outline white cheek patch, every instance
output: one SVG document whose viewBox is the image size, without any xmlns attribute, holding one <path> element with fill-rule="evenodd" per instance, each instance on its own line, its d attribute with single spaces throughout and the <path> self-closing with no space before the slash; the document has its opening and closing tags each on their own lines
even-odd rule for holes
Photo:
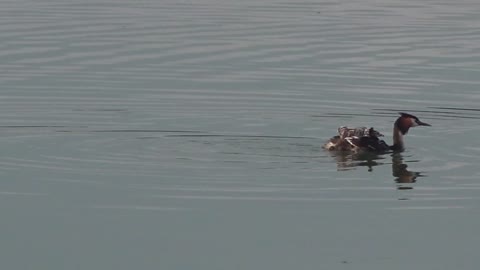
<svg viewBox="0 0 480 270">
<path fill-rule="evenodd" d="M 419 125 L 416 121 L 415 119 L 411 118 L 411 127 L 415 127 Z"/>
</svg>

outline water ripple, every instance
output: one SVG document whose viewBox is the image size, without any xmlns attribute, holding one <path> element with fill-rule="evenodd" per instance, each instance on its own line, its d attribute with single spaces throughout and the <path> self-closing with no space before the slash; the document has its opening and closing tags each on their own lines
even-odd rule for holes
<svg viewBox="0 0 480 270">
<path fill-rule="evenodd" d="M 116 187 L 131 191 L 133 181 L 151 188 L 158 187 L 176 192 L 199 192 L 190 184 L 203 182 L 205 193 L 216 192 L 220 201 L 231 191 L 217 186 L 240 184 L 231 188 L 247 194 L 243 200 L 258 198 L 248 194 L 268 190 L 252 188 L 251 182 L 266 185 L 304 185 L 313 192 L 334 189 L 347 194 L 337 200 L 367 200 L 371 192 L 379 192 L 378 200 L 383 202 L 405 197 L 418 199 L 410 193 L 431 187 L 434 178 L 440 193 L 434 198 L 476 198 L 476 188 L 466 189 L 477 177 L 478 150 L 474 145 L 479 129 L 478 89 L 480 65 L 478 19 L 479 7 L 466 1 L 430 3 L 392 0 L 373 4 L 369 1 L 349 2 L 204 1 L 194 2 L 110 1 L 102 0 L 85 3 L 50 1 L 7 1 L 0 4 L 0 79 L 2 83 L 0 95 L 0 134 L 2 175 L 15 179 L 16 174 L 28 179 L 44 174 L 39 179 L 66 179 L 104 184 L 106 189 Z M 432 124 L 431 129 L 416 129 L 407 135 L 407 150 L 399 167 L 395 158 L 388 155 L 363 160 L 329 155 L 321 150 L 322 143 L 336 133 L 337 127 L 343 125 L 372 126 L 388 134 L 399 111 L 410 112 Z M 282 190 L 269 187 L 280 194 L 275 200 L 302 200 L 303 188 Z M 172 199 L 196 198 L 201 195 L 172 194 Z M 100 205 L 136 208 L 140 205 L 107 203 Z M 313 201 L 325 199 L 311 196 L 303 199 Z M 383 192 L 404 192 L 390 197 Z M 180 184 L 181 190 L 167 183 Z M 353 187 L 341 186 L 353 183 L 360 185 Z M 75 182 L 57 181 L 59 185 Z M 271 200 L 260 196 L 258 200 Z"/>
</svg>

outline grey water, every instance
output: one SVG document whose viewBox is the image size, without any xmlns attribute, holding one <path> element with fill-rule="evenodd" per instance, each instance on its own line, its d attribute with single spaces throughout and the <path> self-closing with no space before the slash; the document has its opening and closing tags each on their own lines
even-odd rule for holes
<svg viewBox="0 0 480 270">
<path fill-rule="evenodd" d="M 480 5 L 475 1 L 412 0 L 308 1 L 246 0 L 150 1 L 100 0 L 78 1 L 32 0 L 4 1 L 0 1 L 0 265 L 2 269 L 414 269 L 479 269 L 480 181 L 478 135 L 480 131 Z M 411 113 L 433 126 L 413 128 L 406 137 L 405 153 L 363 156 L 331 154 L 320 147 L 341 126 L 375 126 L 390 144 L 392 125 L 399 111 Z"/>
</svg>

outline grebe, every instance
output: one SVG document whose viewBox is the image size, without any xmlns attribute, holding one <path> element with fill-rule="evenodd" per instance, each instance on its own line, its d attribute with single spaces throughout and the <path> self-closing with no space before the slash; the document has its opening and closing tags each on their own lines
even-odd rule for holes
<svg viewBox="0 0 480 270">
<path fill-rule="evenodd" d="M 378 139 L 384 135 L 372 128 L 361 127 L 357 128 L 340 127 L 338 130 L 339 135 L 332 137 L 328 142 L 323 145 L 324 148 L 331 151 L 356 151 L 385 152 L 392 150 L 396 152 L 404 150 L 404 145 L 403 136 L 408 133 L 409 128 L 419 126 L 431 126 L 431 125 L 421 121 L 416 116 L 406 113 L 400 113 L 400 117 L 395 121 L 393 131 L 393 146 L 386 145 L 385 141 Z"/>
</svg>

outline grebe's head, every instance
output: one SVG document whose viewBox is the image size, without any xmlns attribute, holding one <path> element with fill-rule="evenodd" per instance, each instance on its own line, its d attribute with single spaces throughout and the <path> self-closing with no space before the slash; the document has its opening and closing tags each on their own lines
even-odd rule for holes
<svg viewBox="0 0 480 270">
<path fill-rule="evenodd" d="M 400 132 L 404 135 L 408 132 L 409 128 L 419 126 L 431 126 L 431 125 L 421 121 L 415 116 L 410 114 L 404 113 L 400 113 L 401 116 L 397 119 L 394 125 L 395 127 L 399 129 Z"/>
</svg>

